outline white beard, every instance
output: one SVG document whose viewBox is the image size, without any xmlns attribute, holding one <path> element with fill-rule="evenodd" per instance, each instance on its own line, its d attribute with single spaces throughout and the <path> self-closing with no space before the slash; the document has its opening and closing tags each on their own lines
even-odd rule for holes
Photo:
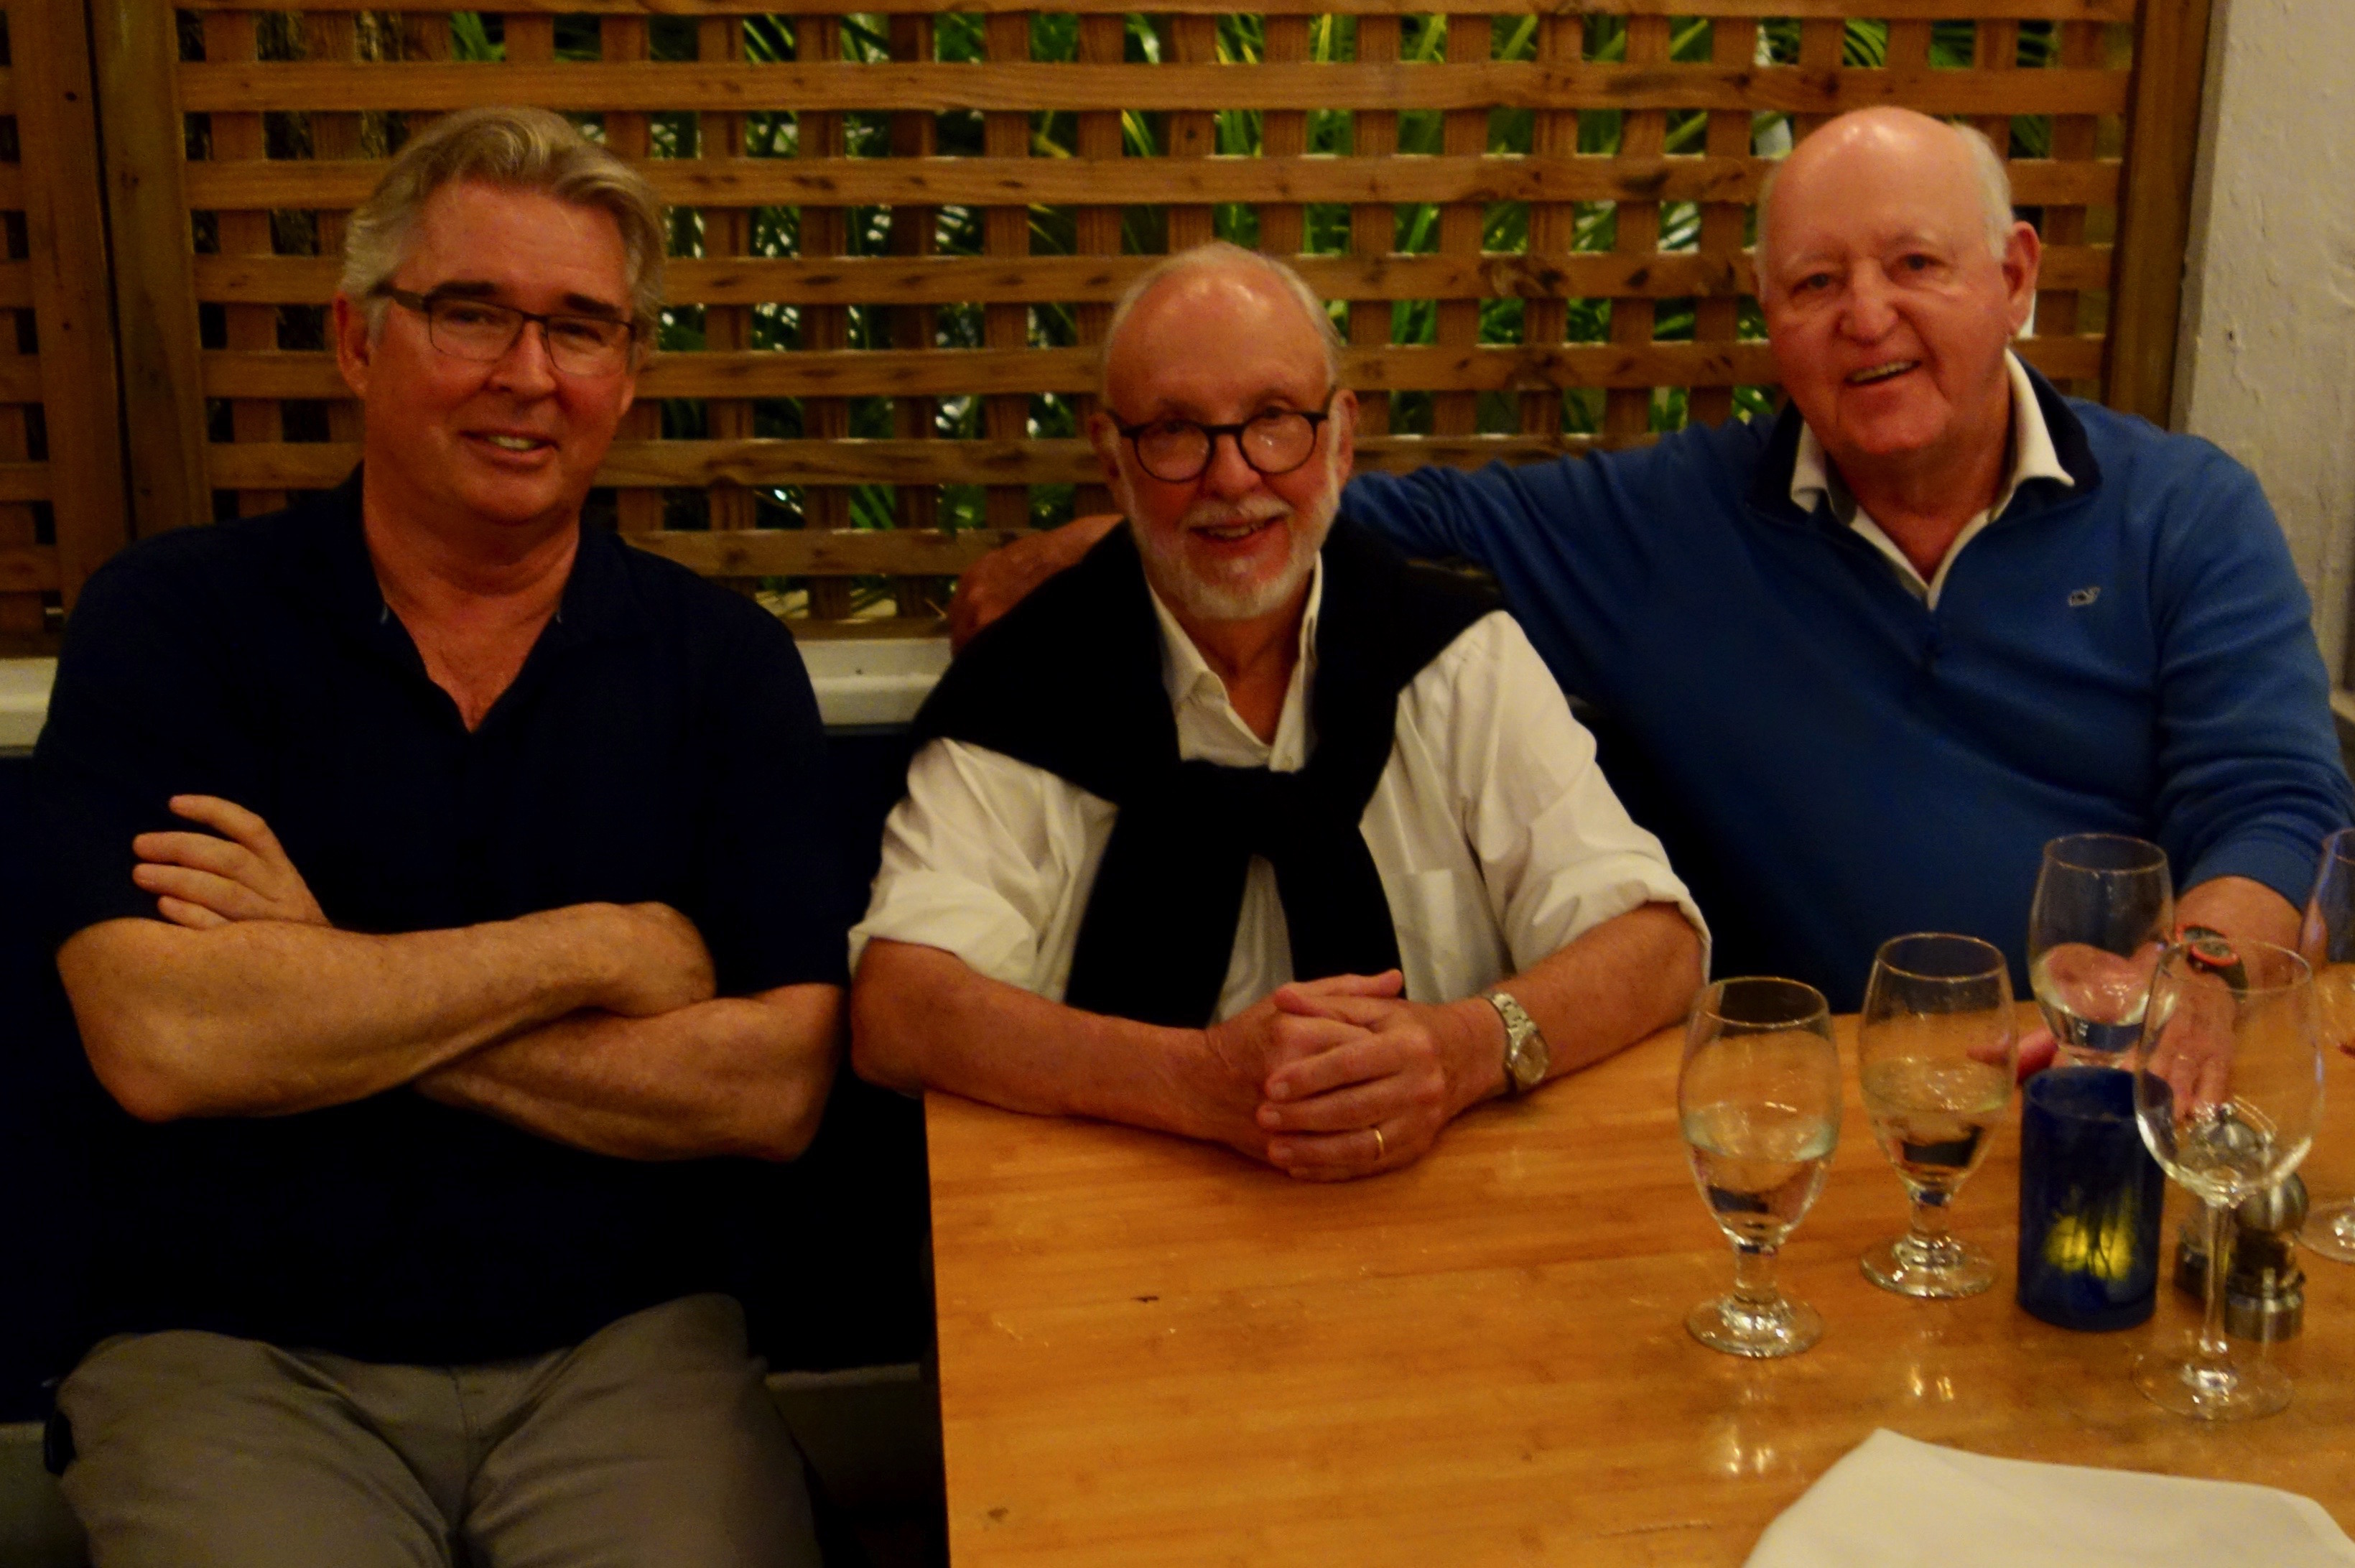
<svg viewBox="0 0 2355 1568">
<path fill-rule="evenodd" d="M 1329 454 L 1324 459 L 1324 483 L 1314 498 L 1296 510 L 1271 495 L 1255 496 L 1237 505 L 1205 498 L 1189 508 L 1176 529 L 1156 531 L 1139 521 L 1134 489 L 1124 472 L 1113 488 L 1145 562 L 1148 580 L 1162 597 L 1205 622 L 1250 620 L 1277 610 L 1305 581 L 1337 513 L 1341 487 L 1336 464 Z M 1199 572 L 1186 556 L 1185 533 L 1192 528 L 1280 518 L 1290 530 L 1291 552 L 1284 568 L 1271 578 L 1257 581 L 1250 575 L 1251 562 L 1239 562 L 1232 572 L 1210 577 Z"/>
</svg>

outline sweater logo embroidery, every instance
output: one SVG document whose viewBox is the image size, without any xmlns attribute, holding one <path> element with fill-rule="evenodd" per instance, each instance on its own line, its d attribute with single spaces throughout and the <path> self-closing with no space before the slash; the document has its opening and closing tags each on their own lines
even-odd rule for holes
<svg viewBox="0 0 2355 1568">
<path fill-rule="evenodd" d="M 2099 597 L 2102 591 L 2099 585 L 2090 585 L 2072 592 L 2067 597 L 2067 604 L 2073 608 L 2083 608 L 2094 604 Z"/>
</svg>

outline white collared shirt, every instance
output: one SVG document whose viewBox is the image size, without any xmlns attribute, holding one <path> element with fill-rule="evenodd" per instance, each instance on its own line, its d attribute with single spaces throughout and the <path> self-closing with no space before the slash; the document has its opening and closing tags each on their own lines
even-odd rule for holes
<svg viewBox="0 0 2355 1568">
<path fill-rule="evenodd" d="M 1600 923 L 1653 901 L 1677 903 L 1706 942 L 1706 925 L 1655 837 L 1631 821 L 1594 764 L 1594 745 L 1517 623 L 1499 611 L 1471 625 L 1399 694 L 1392 752 L 1359 822 L 1393 917 L 1410 997 L 1424 1001 L 1458 1000 L 1529 965 Z M 983 974 L 1060 1001 L 1068 982 L 1079 926 L 1118 807 L 1048 772 L 961 741 L 932 741 L 913 758 L 905 797 L 890 815 L 868 914 L 849 937 L 852 966 L 876 936 L 946 949 Z M 1295 772 L 1307 762 L 1315 634 L 1323 588 L 1321 560 L 1314 572 L 1296 665 L 1272 742 L 1262 742 L 1231 705 L 1223 684 L 1157 597 L 1165 688 L 1174 709 L 1180 758 Z M 1270 863 L 1252 859 L 1217 1016 L 1231 1017 L 1293 977 L 1288 933 Z"/>
<path fill-rule="evenodd" d="M 1814 430 L 1802 424 L 1789 496 L 1803 511 L 1812 511 L 1820 500 L 1828 500 L 1836 517 L 1873 544 L 1891 563 L 1904 585 L 1934 610 L 1951 566 L 1967 543 L 2005 512 L 2020 485 L 2030 479 L 2051 479 L 2073 487 L 2075 481 L 2061 464 L 2026 368 L 2017 356 L 2007 350 L 2006 360 L 2012 408 L 2012 466 L 1992 506 L 1972 517 L 1954 539 L 1933 578 L 1925 581 L 1903 551 L 1859 506 L 1830 464 Z"/>
</svg>

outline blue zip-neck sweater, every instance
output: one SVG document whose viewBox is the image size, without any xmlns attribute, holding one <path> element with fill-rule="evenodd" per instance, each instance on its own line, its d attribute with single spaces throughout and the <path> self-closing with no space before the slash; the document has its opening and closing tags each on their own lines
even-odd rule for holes
<svg viewBox="0 0 2355 1568">
<path fill-rule="evenodd" d="M 1954 560 L 1934 610 L 1913 594 L 1880 552 L 1821 506 L 1804 513 L 1788 497 L 1800 419 L 1692 428 L 1647 448 L 1535 465 L 1361 475 L 1348 487 L 1343 508 L 1419 556 L 1461 556 L 1488 568 L 1564 688 L 1583 704 L 1629 809 L 1660 835 L 1713 927 L 1717 973 L 1773 973 L 1807 979 L 1843 1010 L 1858 1005 L 1875 949 L 1888 936 L 1929 929 L 1977 934 L 2004 949 L 2023 988 L 2026 916 L 2045 840 L 2100 829 L 2152 837 L 2169 850 L 2180 888 L 2236 873 L 2304 902 L 2325 833 L 2349 821 L 2355 796 L 2341 768 L 2306 593 L 2254 477 L 2213 446 L 2062 395 L 2030 373 L 2059 456 L 2076 485 L 2034 480 Z"/>
</svg>

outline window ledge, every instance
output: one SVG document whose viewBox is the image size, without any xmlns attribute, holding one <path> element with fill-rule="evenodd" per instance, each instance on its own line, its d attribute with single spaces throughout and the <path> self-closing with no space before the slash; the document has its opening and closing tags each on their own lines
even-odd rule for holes
<svg viewBox="0 0 2355 1568">
<path fill-rule="evenodd" d="M 910 721 L 949 661 L 946 639 L 927 637 L 898 639 L 851 639 L 804 642 L 798 645 L 815 687 L 823 720 L 830 729 L 902 725 Z M 53 658 L 0 658 L 0 750 L 31 748 L 42 725 L 58 662 Z"/>
</svg>

